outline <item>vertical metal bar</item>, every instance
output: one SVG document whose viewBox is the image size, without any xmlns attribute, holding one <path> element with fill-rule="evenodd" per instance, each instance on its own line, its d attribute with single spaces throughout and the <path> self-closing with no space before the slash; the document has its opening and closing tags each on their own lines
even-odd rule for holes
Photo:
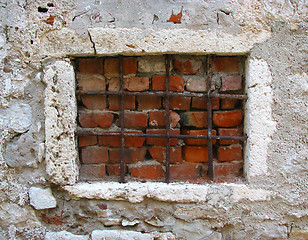
<svg viewBox="0 0 308 240">
<path fill-rule="evenodd" d="M 123 76 L 123 56 L 119 56 L 119 64 L 120 82 L 120 117 L 121 137 L 121 150 L 120 169 L 120 182 L 123 183 L 125 182 L 125 171 L 124 152 L 125 143 L 124 132 L 124 91 L 123 87 L 124 83 Z"/>
<path fill-rule="evenodd" d="M 169 78 L 170 72 L 169 74 L 170 68 L 170 55 L 166 55 L 165 59 L 166 75 L 165 89 L 166 93 L 165 98 L 165 105 L 166 125 L 166 133 L 167 137 L 166 152 L 166 171 L 165 182 L 168 183 L 169 183 L 170 179 L 170 125 L 169 106 L 170 102 L 169 97 L 170 99 L 169 88 Z"/>
<path fill-rule="evenodd" d="M 213 180 L 213 171 L 214 173 L 213 164 L 213 153 L 212 134 L 212 116 L 211 91 L 211 79 L 212 75 L 211 66 L 211 57 L 209 56 L 207 60 L 208 80 L 207 92 L 208 96 L 207 107 L 207 115 L 208 135 L 208 169 L 209 179 L 212 180 Z"/>
</svg>

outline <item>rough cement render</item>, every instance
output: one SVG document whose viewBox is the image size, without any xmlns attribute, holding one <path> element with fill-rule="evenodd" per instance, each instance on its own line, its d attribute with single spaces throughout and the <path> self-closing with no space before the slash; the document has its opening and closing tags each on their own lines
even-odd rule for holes
<svg viewBox="0 0 308 240">
<path fill-rule="evenodd" d="M 154 1 L 104 1 L 96 0 L 12 1 L 0 0 L 0 193 L 0 239 L 78 239 L 86 239 L 100 230 L 103 237 L 112 228 L 118 235 L 125 230 L 137 235 L 146 234 L 158 239 L 306 239 L 308 230 L 307 204 L 308 200 L 307 163 L 308 150 L 307 141 L 308 78 L 307 73 L 307 20 L 308 6 L 305 0 L 241 1 L 162 0 Z M 257 85 L 248 82 L 247 94 L 261 94 L 259 106 L 265 115 L 261 123 L 253 119 L 245 119 L 261 131 L 248 133 L 253 137 L 247 142 L 247 151 L 253 143 L 262 148 L 260 158 L 256 152 L 251 152 L 246 167 L 249 182 L 236 184 L 214 184 L 194 187 L 189 192 L 197 192 L 195 200 L 189 201 L 187 194 L 177 194 L 178 202 L 159 194 L 171 187 L 162 186 L 142 188 L 135 194 L 131 187 L 126 196 L 127 185 L 112 188 L 110 194 L 118 194 L 107 200 L 107 192 L 94 193 L 95 188 L 81 192 L 81 186 L 89 188 L 90 184 L 84 183 L 60 188 L 54 184 L 74 184 L 78 173 L 73 133 L 75 124 L 75 98 L 60 98 L 61 94 L 74 95 L 73 69 L 68 56 L 123 53 L 128 55 L 149 53 L 178 52 L 234 54 L 249 53 L 248 76 L 262 66 L 263 71 L 256 75 Z M 30 187 L 51 188 L 58 207 L 48 210 L 35 210 L 29 203 L 28 192 Z M 58 111 L 64 121 L 52 122 L 53 117 L 57 114 L 52 102 L 45 101 L 52 100 L 69 111 Z M 177 14 L 182 11 L 181 24 L 167 22 L 172 13 Z M 119 36 L 122 42 L 114 41 L 108 42 L 107 36 Z M 67 83 L 62 89 L 55 82 L 56 78 Z M 60 137 L 61 148 L 51 135 L 55 134 Z M 54 15 L 54 25 L 43 22 Z M 106 187 L 107 183 L 95 183 L 98 189 Z M 195 42 L 198 36 L 204 36 L 204 42 Z M 38 7 L 46 8 L 48 12 L 39 12 Z M 147 49 L 141 40 L 149 40 Z M 247 111 L 255 109 L 247 103 Z M 253 138 L 259 136 L 260 140 L 254 142 Z M 267 91 L 259 90 L 263 85 Z M 172 30 L 173 34 L 168 35 L 168 30 Z M 194 190 L 202 188 L 202 193 Z M 54 7 L 46 5 L 52 2 Z M 185 186 L 177 185 L 181 190 Z"/>
</svg>

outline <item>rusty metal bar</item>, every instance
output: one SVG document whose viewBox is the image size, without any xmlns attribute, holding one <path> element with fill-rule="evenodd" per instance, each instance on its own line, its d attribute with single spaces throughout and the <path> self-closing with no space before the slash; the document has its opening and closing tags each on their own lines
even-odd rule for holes
<svg viewBox="0 0 308 240">
<path fill-rule="evenodd" d="M 211 68 L 211 58 L 210 55 L 207 59 L 207 65 L 208 77 L 207 96 L 208 94 L 207 109 L 207 122 L 208 128 L 207 126 L 208 132 L 208 169 L 209 179 L 212 180 L 213 180 L 214 175 L 213 160 L 213 153 L 212 134 L 212 118 L 211 91 L 211 79 L 212 75 Z"/>
<path fill-rule="evenodd" d="M 122 91 L 91 91 L 77 90 L 76 93 L 78 95 L 121 95 L 121 94 L 127 95 L 154 96 L 166 96 L 166 92 L 159 91 L 155 92 L 138 92 L 134 91 L 130 92 L 125 90 L 122 94 L 121 92 Z M 208 93 L 203 93 L 183 92 L 175 92 L 169 91 L 168 95 L 171 96 L 175 96 L 196 97 L 208 97 Z M 228 94 L 212 93 L 211 96 L 213 98 L 225 98 L 242 99 L 244 100 L 248 99 L 247 95 L 243 94 Z"/>
<path fill-rule="evenodd" d="M 111 132 L 92 130 L 88 130 L 84 129 L 82 130 L 78 130 L 75 132 L 76 136 L 121 136 L 121 132 Z M 146 137 L 163 138 L 167 138 L 167 134 L 156 134 L 138 133 L 134 133 L 124 132 L 124 136 L 129 137 Z M 171 138 L 186 139 L 209 139 L 208 135 L 185 135 L 173 134 L 169 134 L 170 139 Z M 227 136 L 221 135 L 223 136 L 217 135 L 212 135 L 211 138 L 214 139 L 221 140 L 219 139 L 226 140 L 236 140 L 245 141 L 247 138 L 247 136 Z"/>
<path fill-rule="evenodd" d="M 119 56 L 119 64 L 120 82 L 120 114 L 119 119 L 120 117 L 121 138 L 121 150 L 120 169 L 120 182 L 123 183 L 125 182 L 125 169 L 124 148 L 125 144 L 124 131 L 124 113 L 125 115 L 124 106 L 124 91 L 123 87 L 124 83 L 123 78 L 123 56 Z"/>
<path fill-rule="evenodd" d="M 170 102 L 169 82 L 170 76 L 169 78 L 170 72 L 170 55 L 166 55 L 165 58 L 166 77 L 165 88 L 166 95 L 165 98 L 165 103 L 166 123 L 166 133 L 167 137 L 166 150 L 166 169 L 165 182 L 168 183 L 169 183 L 170 179 L 170 121 L 169 106 Z"/>
</svg>

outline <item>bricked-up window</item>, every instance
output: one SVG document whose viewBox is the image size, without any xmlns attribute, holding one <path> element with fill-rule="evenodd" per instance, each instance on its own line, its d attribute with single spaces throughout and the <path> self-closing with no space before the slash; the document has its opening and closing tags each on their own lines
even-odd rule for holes
<svg viewBox="0 0 308 240">
<path fill-rule="evenodd" d="M 78 138 L 80 158 L 80 180 L 133 181 L 163 181 L 168 182 L 187 181 L 195 183 L 201 183 L 209 180 L 220 181 L 235 181 L 242 177 L 243 161 L 243 142 L 246 138 L 243 134 L 243 110 L 244 100 L 248 98 L 244 93 L 244 71 L 245 57 L 239 56 L 209 56 L 166 55 L 162 56 L 151 56 L 129 57 L 124 56 L 92 58 L 76 58 L 77 97 L 78 101 L 78 128 L 76 134 Z"/>
</svg>

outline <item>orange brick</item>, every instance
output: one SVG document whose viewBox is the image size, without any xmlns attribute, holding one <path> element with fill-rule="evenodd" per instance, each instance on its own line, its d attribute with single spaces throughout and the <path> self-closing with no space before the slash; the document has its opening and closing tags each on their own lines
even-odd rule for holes
<svg viewBox="0 0 308 240">
<path fill-rule="evenodd" d="M 82 103 L 84 104 L 87 109 L 92 110 L 105 110 L 106 108 L 106 98 L 105 96 L 91 95 L 84 95 L 82 96 L 81 97 Z"/>
<path fill-rule="evenodd" d="M 109 110 L 120 110 L 120 96 L 109 96 L 108 98 L 109 106 Z M 135 108 L 135 96 L 124 96 L 124 109 L 127 110 L 134 110 Z"/>
<path fill-rule="evenodd" d="M 218 149 L 218 160 L 221 161 L 228 161 L 241 160 L 242 158 L 242 148 L 239 146 L 234 146 L 230 145 L 232 146 L 220 146 Z"/>
<path fill-rule="evenodd" d="M 187 162 L 197 163 L 202 162 L 208 162 L 208 148 L 203 146 L 185 146 L 184 149 L 184 160 Z"/>
<path fill-rule="evenodd" d="M 79 147 L 81 147 L 95 145 L 97 144 L 97 136 L 79 136 L 78 139 Z"/>
<path fill-rule="evenodd" d="M 193 97 L 192 100 L 192 108 L 201 109 L 207 109 L 207 103 L 208 99 L 205 97 Z M 212 98 L 211 106 L 213 110 L 218 110 L 219 108 L 219 98 Z"/>
<path fill-rule="evenodd" d="M 241 136 L 242 134 L 242 129 L 240 128 L 219 128 L 218 131 L 220 136 Z M 220 144 L 223 145 L 236 144 L 240 142 L 237 140 L 219 140 Z"/>
<path fill-rule="evenodd" d="M 83 164 L 95 164 L 106 163 L 108 160 L 108 149 L 104 147 L 92 146 L 84 148 L 81 149 L 81 160 Z"/>
<path fill-rule="evenodd" d="M 106 173 L 105 165 L 103 164 L 93 164 L 85 165 L 87 164 L 82 164 L 80 168 L 80 177 L 83 181 L 83 179 L 89 180 L 93 180 L 97 179 L 104 178 Z"/>
<path fill-rule="evenodd" d="M 106 88 L 106 82 L 104 77 L 102 76 L 96 75 L 78 74 L 77 75 L 77 82 L 78 88 L 79 90 L 90 91 L 104 91 Z"/>
<path fill-rule="evenodd" d="M 160 109 L 161 107 L 161 97 L 157 96 L 137 96 L 138 110 L 145 110 Z"/>
<path fill-rule="evenodd" d="M 170 165 L 170 180 L 172 181 L 187 180 L 191 180 L 196 179 L 199 177 L 200 173 L 200 167 L 198 164 L 188 163 L 182 163 L 184 164 L 176 165 Z"/>
<path fill-rule="evenodd" d="M 212 67 L 213 71 L 217 72 L 234 73 L 239 73 L 240 68 L 239 67 L 240 58 L 238 57 L 217 57 L 212 60 Z"/>
<path fill-rule="evenodd" d="M 144 148 L 125 148 L 124 151 L 124 162 L 128 164 L 139 162 L 144 160 L 145 156 L 147 152 L 147 148 L 143 147 Z M 109 151 L 109 162 L 112 163 L 120 163 L 121 153 L 121 149 L 119 148 L 110 148 Z"/>
<path fill-rule="evenodd" d="M 207 145 L 208 143 L 208 139 L 184 139 L 185 144 L 190 145 Z M 208 130 L 184 130 L 184 129 L 180 132 L 184 135 L 206 135 L 208 134 Z M 212 135 L 216 135 L 216 130 L 212 130 Z M 215 138 L 212 142 L 214 145 L 216 142 Z"/>
<path fill-rule="evenodd" d="M 149 147 L 149 152 L 153 159 L 161 163 L 163 163 L 166 159 L 166 147 L 154 146 L 156 147 Z M 170 163 L 175 163 L 182 162 L 182 148 L 180 147 L 171 147 L 170 150 Z"/>
<path fill-rule="evenodd" d="M 107 128 L 110 127 L 113 121 L 113 114 L 109 112 L 102 112 L 100 113 L 80 113 L 79 116 L 79 122 L 82 127 L 87 128 L 92 128 L 97 127 L 99 126 L 103 128 Z"/>
<path fill-rule="evenodd" d="M 184 126 L 198 127 L 199 128 L 206 127 L 207 125 L 207 112 L 198 112 L 193 111 L 189 112 L 184 112 L 180 114 L 181 118 L 181 125 Z"/>
<path fill-rule="evenodd" d="M 180 92 L 184 91 L 184 79 L 180 76 L 170 76 L 169 79 L 169 91 L 175 91 Z M 166 89 L 166 76 L 164 75 L 154 75 L 152 78 L 152 90 L 163 91 L 167 90 Z"/>
<path fill-rule="evenodd" d="M 80 58 L 78 61 L 78 69 L 80 73 L 95 74 L 103 74 L 103 62 L 102 58 Z"/>
<path fill-rule="evenodd" d="M 131 170 L 131 176 L 134 177 L 144 179 L 153 179 L 151 180 L 159 179 L 163 178 L 165 174 L 163 169 L 162 166 L 158 165 L 141 165 L 143 166 L 136 167 L 132 167 Z"/>
<path fill-rule="evenodd" d="M 241 110 L 233 110 L 231 111 L 214 111 L 213 116 L 213 124 L 219 127 L 233 127 L 238 125 L 241 124 L 243 118 L 243 114 Z"/>
<path fill-rule="evenodd" d="M 154 137 L 147 137 L 147 144 L 152 145 L 162 146 L 166 146 L 167 140 L 166 138 Z M 162 129 L 147 129 L 146 132 L 148 134 L 166 134 L 166 130 Z M 170 145 L 177 145 L 178 141 L 178 139 L 176 138 L 170 138 Z M 170 134 L 176 134 L 176 135 L 180 134 L 180 130 L 178 129 L 171 129 L 170 132 Z"/>
</svg>

